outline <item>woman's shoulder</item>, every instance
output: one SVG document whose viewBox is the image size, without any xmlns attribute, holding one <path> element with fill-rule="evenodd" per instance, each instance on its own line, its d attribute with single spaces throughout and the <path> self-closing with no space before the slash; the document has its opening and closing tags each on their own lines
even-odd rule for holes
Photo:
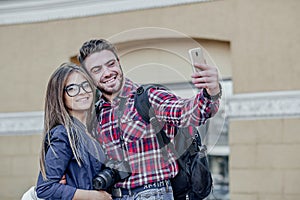
<svg viewBox="0 0 300 200">
<path fill-rule="evenodd" d="M 59 124 L 57 125 L 52 128 L 51 128 L 50 132 L 52 133 L 57 132 L 66 132 L 66 129 L 64 125 Z"/>
<path fill-rule="evenodd" d="M 51 138 L 65 138 L 69 137 L 67 135 L 67 131 L 64 125 L 57 125 L 53 127 L 50 131 Z"/>
</svg>

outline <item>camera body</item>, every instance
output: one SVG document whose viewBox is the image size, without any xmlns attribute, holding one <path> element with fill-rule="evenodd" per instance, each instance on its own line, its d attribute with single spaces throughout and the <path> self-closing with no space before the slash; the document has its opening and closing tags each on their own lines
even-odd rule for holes
<svg viewBox="0 0 300 200">
<path fill-rule="evenodd" d="M 126 180 L 131 174 L 131 170 L 128 162 L 126 161 L 122 161 L 110 160 L 105 164 L 105 168 L 96 175 L 93 180 L 93 188 L 96 190 L 109 190 L 112 186 L 118 182 Z"/>
</svg>

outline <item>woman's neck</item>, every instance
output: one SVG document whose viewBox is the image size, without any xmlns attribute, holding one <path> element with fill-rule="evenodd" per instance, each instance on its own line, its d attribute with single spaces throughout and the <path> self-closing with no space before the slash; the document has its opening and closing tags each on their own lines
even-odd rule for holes
<svg viewBox="0 0 300 200">
<path fill-rule="evenodd" d="M 79 120 L 82 124 L 86 126 L 87 118 L 87 113 L 85 112 L 81 112 L 83 113 L 73 113 L 73 115 L 72 116 Z"/>
</svg>

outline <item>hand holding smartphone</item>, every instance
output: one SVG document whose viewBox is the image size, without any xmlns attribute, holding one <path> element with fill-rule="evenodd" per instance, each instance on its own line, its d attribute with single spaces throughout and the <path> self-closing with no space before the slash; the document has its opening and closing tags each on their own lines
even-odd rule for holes
<svg viewBox="0 0 300 200">
<path fill-rule="evenodd" d="M 203 55 L 203 51 L 200 47 L 198 48 L 194 48 L 189 50 L 189 55 L 193 66 L 193 70 L 194 72 L 201 71 L 201 69 L 195 67 L 194 65 L 197 64 L 205 64 L 205 60 Z"/>
</svg>

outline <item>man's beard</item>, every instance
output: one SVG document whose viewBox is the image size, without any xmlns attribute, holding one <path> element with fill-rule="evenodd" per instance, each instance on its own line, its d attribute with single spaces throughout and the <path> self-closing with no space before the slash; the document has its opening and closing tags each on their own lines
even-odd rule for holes
<svg viewBox="0 0 300 200">
<path fill-rule="evenodd" d="M 124 77 L 122 74 L 122 76 L 119 83 L 121 83 L 116 87 L 118 88 L 114 88 L 110 90 L 105 89 L 105 87 L 102 87 L 98 88 L 101 92 L 103 95 L 110 96 L 114 95 L 120 92 L 122 87 L 124 83 Z"/>
</svg>

